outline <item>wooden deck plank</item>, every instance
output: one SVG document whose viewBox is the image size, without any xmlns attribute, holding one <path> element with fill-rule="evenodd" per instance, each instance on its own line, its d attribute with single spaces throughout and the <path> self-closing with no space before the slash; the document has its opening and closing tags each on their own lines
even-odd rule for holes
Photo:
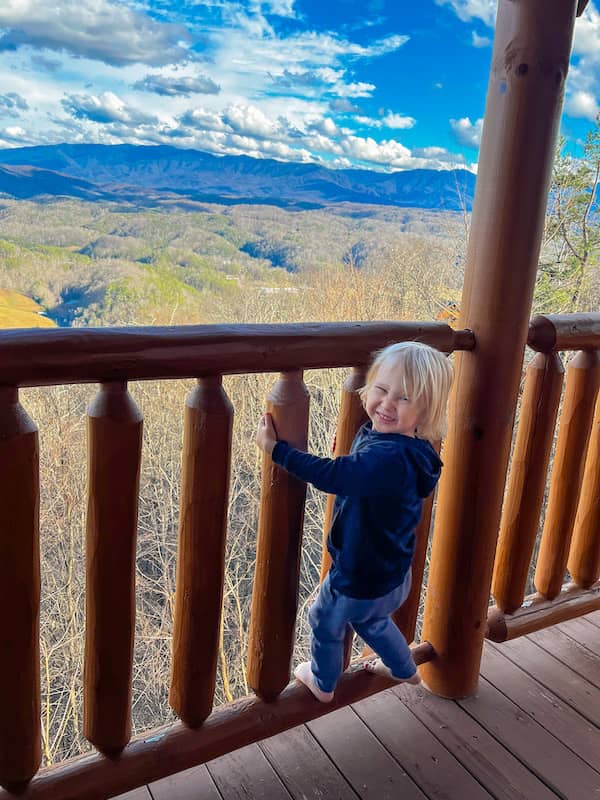
<svg viewBox="0 0 600 800">
<path fill-rule="evenodd" d="M 496 645 L 487 645 L 506 657 L 583 716 L 595 726 L 600 727 L 600 689 L 580 676 L 534 642 L 525 637 L 521 637 L 512 641 Z"/>
<path fill-rule="evenodd" d="M 200 765 L 156 782 L 149 785 L 152 800 L 221 800 L 221 796 L 215 786 L 205 765 Z"/>
<path fill-rule="evenodd" d="M 292 797 L 298 800 L 356 800 L 358 796 L 311 734 L 306 726 L 301 726 L 258 743 L 265 755 Z"/>
<path fill-rule="evenodd" d="M 593 652 L 600 657 L 600 629 L 594 624 L 583 618 L 579 618 L 558 624 L 558 628 Z"/>
<path fill-rule="evenodd" d="M 600 689 L 600 664 L 597 656 L 591 651 L 555 626 L 554 627 L 541 630 L 527 635 L 530 639 L 560 660 L 567 667 Z"/>
<path fill-rule="evenodd" d="M 316 739 L 329 755 L 358 795 L 369 800 L 426 800 L 426 796 L 412 780 L 398 762 L 393 758 L 349 706 L 306 724 Z"/>
<path fill-rule="evenodd" d="M 579 714 L 550 690 L 542 686 L 523 669 L 516 665 L 500 651 L 493 648 L 487 648 L 482 664 L 482 675 L 492 684 L 537 722 L 596 770 L 600 770 L 600 730 L 591 722 Z M 600 786 L 600 773 L 598 779 Z"/>
<path fill-rule="evenodd" d="M 223 800 L 247 800 L 251 798 L 255 800 L 290 800 L 289 793 L 257 744 L 252 744 L 207 763 L 207 769 Z"/>
<path fill-rule="evenodd" d="M 456 702 L 440 698 L 423 689 L 416 690 L 402 686 L 393 690 L 407 707 L 426 725 L 429 730 L 497 800 L 554 800 L 558 797 L 501 744 L 495 739 L 477 722 L 470 717 Z"/>
<path fill-rule="evenodd" d="M 600 796 L 600 782 L 598 773 L 489 682 L 481 677 L 477 692 L 474 696 L 458 701 L 461 707 L 540 778 L 542 782 L 549 786 L 560 796 L 568 800 L 598 800 Z"/>
<path fill-rule="evenodd" d="M 153 799 L 147 787 L 142 787 L 130 791 L 117 797 L 112 798 L 112 800 L 153 800 Z"/>
<path fill-rule="evenodd" d="M 597 610 L 585 616 L 585 620 L 586 619 L 594 624 L 599 627 L 600 627 L 600 610 Z"/>
<path fill-rule="evenodd" d="M 454 800 L 459 797 L 463 800 L 488 800 L 492 796 L 431 733 L 423 723 L 404 705 L 399 697 L 390 690 L 371 697 L 369 703 L 360 702 L 353 705 L 354 709 L 386 748 L 398 761 L 427 796 L 436 800 Z"/>
</svg>

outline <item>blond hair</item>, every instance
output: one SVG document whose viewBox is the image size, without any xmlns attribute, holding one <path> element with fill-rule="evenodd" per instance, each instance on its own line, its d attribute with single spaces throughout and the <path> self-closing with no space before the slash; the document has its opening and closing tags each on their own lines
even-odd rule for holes
<svg viewBox="0 0 600 800">
<path fill-rule="evenodd" d="M 434 441 L 443 438 L 447 429 L 447 403 L 453 376 L 452 366 L 447 357 L 437 350 L 420 342 L 407 341 L 393 344 L 377 352 L 368 371 L 365 386 L 358 391 L 364 404 L 366 398 L 366 394 L 375 381 L 381 365 L 391 363 L 401 369 L 405 393 L 409 397 L 422 408 L 422 414 L 417 433 L 418 437 Z"/>
</svg>

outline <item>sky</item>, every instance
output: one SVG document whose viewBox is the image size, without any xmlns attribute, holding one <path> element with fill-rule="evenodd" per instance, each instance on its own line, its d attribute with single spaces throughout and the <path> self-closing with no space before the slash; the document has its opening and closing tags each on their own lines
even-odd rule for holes
<svg viewBox="0 0 600 800">
<path fill-rule="evenodd" d="M 441 169 L 462 166 L 476 171 L 497 1 L 493 0 L 205 0 L 0 0 L 0 148 L 63 143 L 164 144 L 222 154 L 272 158 L 288 161 L 392 171 L 423 167 Z M 572 152 L 577 153 L 600 108 L 600 2 L 593 0 L 577 23 L 561 129 Z"/>
</svg>

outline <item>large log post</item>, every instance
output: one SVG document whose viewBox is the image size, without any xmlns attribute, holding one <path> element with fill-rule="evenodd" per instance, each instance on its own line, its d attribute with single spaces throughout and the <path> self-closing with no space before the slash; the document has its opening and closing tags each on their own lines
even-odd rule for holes
<svg viewBox="0 0 600 800">
<path fill-rule="evenodd" d="M 19 403 L 17 388 L 1 387 L 0 392 L 0 784 L 5 787 L 16 786 L 30 780 L 39 768 L 41 760 L 39 625 L 40 590 L 39 519 L 39 456 L 37 428 Z"/>
<path fill-rule="evenodd" d="M 233 408 L 223 389 L 221 376 L 200 379 L 186 401 L 183 454 L 183 471 L 181 491 L 176 599 L 173 642 L 173 663 L 170 696 L 170 704 L 182 721 L 191 726 L 198 726 L 211 713 L 215 688 L 223 591 L 233 412 Z"/>
<path fill-rule="evenodd" d="M 528 366 L 514 453 L 495 560 L 492 590 L 497 607 L 505 613 L 512 613 L 521 606 L 525 595 L 529 568 L 537 536 L 551 450 L 564 374 L 564 370 L 560 357 L 555 353 L 546 354 L 538 353 Z"/>
<path fill-rule="evenodd" d="M 577 0 L 499 0 L 497 23 L 469 244 L 460 325 L 474 330 L 476 345 L 472 352 L 457 354 L 449 433 L 446 444 L 445 464 L 439 494 L 423 635 L 435 648 L 436 658 L 421 671 L 424 679 L 434 692 L 447 697 L 465 697 L 476 690 L 487 613 L 495 547 L 515 409 L 563 95 L 569 59 Z"/>
<path fill-rule="evenodd" d="M 600 361 L 597 353 L 580 351 L 570 362 L 567 368 L 566 388 L 560 420 L 547 509 L 535 574 L 535 586 L 542 596 L 550 600 L 560 593 L 564 580 L 574 523 L 580 492 L 586 454 L 600 375 Z"/>
<path fill-rule="evenodd" d="M 266 700 L 274 700 L 289 682 L 297 609 L 300 566 L 300 553 L 306 491 L 306 484 L 273 463 L 270 455 L 264 453 L 262 463 L 261 502 L 259 516 L 256 566 L 252 600 L 247 673 L 248 683 L 258 696 Z M 309 395 L 302 378 L 302 372 L 298 371 L 283 373 L 267 397 L 266 410 L 271 414 L 279 438 L 302 450 L 307 450 Z"/>
<path fill-rule="evenodd" d="M 88 439 L 88 501 L 86 547 L 86 629 L 84 675 L 84 736 L 101 751 L 110 754 L 120 751 L 128 742 L 131 734 L 131 685 L 135 616 L 135 558 L 142 437 L 142 415 L 127 391 L 126 383 L 104 383 L 88 409 L 87 429 Z"/>
</svg>

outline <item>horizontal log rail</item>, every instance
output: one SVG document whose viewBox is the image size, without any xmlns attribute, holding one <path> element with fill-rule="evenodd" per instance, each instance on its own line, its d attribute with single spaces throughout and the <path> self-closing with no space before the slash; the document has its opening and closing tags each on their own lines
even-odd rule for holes
<svg viewBox="0 0 600 800">
<path fill-rule="evenodd" d="M 588 589 L 581 589 L 574 584 L 566 584 L 558 596 L 550 601 L 539 595 L 528 597 L 520 608 L 512 614 L 506 614 L 496 607 L 491 608 L 488 615 L 486 637 L 495 642 L 501 643 L 592 612 L 600 609 L 600 582 Z"/>
<path fill-rule="evenodd" d="M 474 348 L 474 337 L 470 330 L 454 330 L 445 324 L 429 322 L 353 322 L 349 323 L 316 323 L 215 325 L 160 327 L 7 330 L 0 333 L 0 385 L 21 387 L 66 384 L 185 378 L 195 378 L 216 374 L 241 374 L 263 372 L 283 372 L 304 369 L 357 366 L 369 362 L 372 352 L 396 341 L 419 340 L 447 353 Z"/>
<path fill-rule="evenodd" d="M 540 315 L 533 318 L 529 327 L 527 343 L 530 348 L 537 351 L 546 353 L 569 350 L 597 350 L 600 346 L 600 313 L 588 313 L 584 314 Z"/>
<path fill-rule="evenodd" d="M 102 800 L 216 758 L 233 750 L 271 736 L 382 691 L 395 684 L 393 680 L 368 673 L 359 660 L 339 680 L 334 700 L 329 704 L 323 704 L 307 696 L 306 688 L 291 683 L 279 697 L 277 703 L 270 703 L 258 698 L 246 698 L 217 708 L 200 728 L 193 729 L 179 723 L 156 729 L 131 742 L 115 760 L 98 754 L 86 755 L 72 759 L 55 768 L 43 769 L 23 792 L 15 793 L 0 789 L 0 800 Z M 425 642 L 412 650 L 416 664 L 424 664 L 434 657 L 432 646 Z"/>
</svg>

